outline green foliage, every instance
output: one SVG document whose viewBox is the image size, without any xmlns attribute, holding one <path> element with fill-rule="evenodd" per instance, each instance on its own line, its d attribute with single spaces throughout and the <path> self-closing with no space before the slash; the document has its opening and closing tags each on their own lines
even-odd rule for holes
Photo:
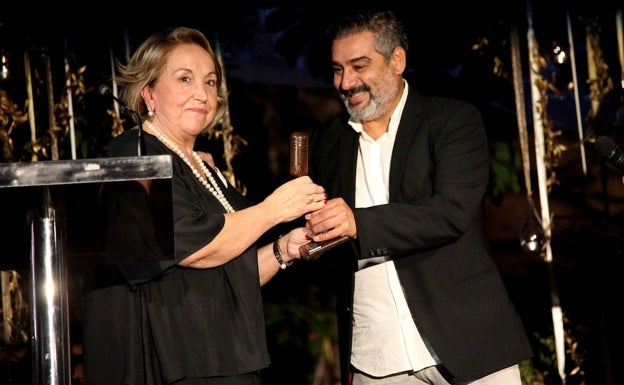
<svg viewBox="0 0 624 385">
<path fill-rule="evenodd" d="M 528 359 L 520 363 L 520 368 L 523 385 L 585 385 L 584 361 L 582 352 L 578 351 L 578 342 L 572 335 L 569 329 L 565 329 L 565 346 L 566 350 L 565 359 L 565 379 L 561 379 L 558 369 L 557 357 L 554 336 L 550 335 L 545 337 L 537 333 L 533 333 L 535 345 L 535 354 L 532 359 Z M 564 324 L 569 327 L 569 321 L 564 316 Z"/>
<path fill-rule="evenodd" d="M 314 382 L 315 368 L 319 360 L 325 356 L 327 343 L 336 344 L 337 338 L 335 314 L 331 303 L 333 296 L 328 291 L 323 289 L 323 284 L 314 280 L 322 279 L 322 275 L 309 274 L 311 269 L 299 270 L 293 265 L 293 275 L 288 274 L 278 277 L 277 281 L 269 283 L 273 289 L 277 289 L 278 295 L 266 295 L 265 302 L 265 317 L 269 349 L 273 363 L 269 369 L 265 371 L 265 379 L 270 383 L 310 384 Z M 278 278 L 285 278 L 285 282 Z"/>
<path fill-rule="evenodd" d="M 518 153 L 514 151 L 511 143 L 500 141 L 490 142 L 490 160 L 491 174 L 488 194 L 496 201 L 500 199 L 508 192 L 517 193 L 521 190 L 517 172 L 522 167 L 521 159 Z"/>
</svg>

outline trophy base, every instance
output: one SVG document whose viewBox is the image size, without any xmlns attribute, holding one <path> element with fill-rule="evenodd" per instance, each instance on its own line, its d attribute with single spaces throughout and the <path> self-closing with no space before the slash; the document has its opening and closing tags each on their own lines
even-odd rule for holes
<svg viewBox="0 0 624 385">
<path fill-rule="evenodd" d="M 345 236 L 341 237 L 338 237 L 320 242 L 315 242 L 313 241 L 299 248 L 301 259 L 308 261 L 317 259 L 318 257 L 326 251 L 345 242 L 349 240 L 349 236 Z"/>
</svg>

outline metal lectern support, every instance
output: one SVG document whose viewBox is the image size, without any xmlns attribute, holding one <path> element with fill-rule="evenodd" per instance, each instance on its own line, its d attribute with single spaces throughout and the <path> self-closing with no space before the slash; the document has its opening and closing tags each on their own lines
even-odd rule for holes
<svg viewBox="0 0 624 385">
<path fill-rule="evenodd" d="M 160 156 L 147 156 L 59 161 L 43 161 L 28 163 L 18 163 L 0 164 L 0 195 L 7 188 L 24 188 L 24 191 L 41 188 L 39 210 L 28 210 L 27 218 L 30 234 L 29 244 L 31 283 L 32 335 L 31 339 L 33 368 L 33 385 L 71 385 L 70 339 L 68 293 L 67 241 L 65 212 L 59 209 L 55 193 L 61 195 L 70 185 L 83 184 L 92 184 L 97 187 L 104 183 L 142 180 L 149 179 L 172 179 L 171 157 L 167 155 Z M 10 219 L 3 216 L 2 221 L 10 221 Z"/>
<path fill-rule="evenodd" d="M 51 195 L 50 187 L 44 186 L 43 191 L 41 214 L 31 210 L 28 220 L 31 236 L 30 262 L 32 283 L 31 288 L 32 310 L 33 314 L 32 323 L 32 339 L 33 383 L 54 385 L 71 384 L 72 372 L 71 373 L 67 277 L 67 268 L 63 219 L 58 217 Z"/>
</svg>

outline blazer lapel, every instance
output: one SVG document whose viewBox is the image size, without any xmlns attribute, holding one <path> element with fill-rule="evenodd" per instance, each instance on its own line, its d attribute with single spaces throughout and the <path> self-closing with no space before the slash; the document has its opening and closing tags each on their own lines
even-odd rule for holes
<svg viewBox="0 0 624 385">
<path fill-rule="evenodd" d="M 389 181 L 389 202 L 397 201 L 400 185 L 401 187 L 406 165 L 406 159 L 413 144 L 414 137 L 418 130 L 423 108 L 419 100 L 417 92 L 410 89 L 398 128 L 393 150 L 390 168 Z"/>
<path fill-rule="evenodd" d="M 359 135 L 351 129 L 346 131 L 346 133 L 341 136 L 338 156 L 339 162 L 339 167 L 341 186 L 341 190 L 343 193 L 343 198 L 351 207 L 355 207 L 355 196 L 356 174 L 357 157 L 359 142 Z"/>
</svg>

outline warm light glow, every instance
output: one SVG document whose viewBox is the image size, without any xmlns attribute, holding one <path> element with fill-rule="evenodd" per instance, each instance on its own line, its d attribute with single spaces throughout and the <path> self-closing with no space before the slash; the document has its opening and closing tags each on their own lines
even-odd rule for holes
<svg viewBox="0 0 624 385">
<path fill-rule="evenodd" d="M 522 249 L 527 252 L 538 252 L 544 250 L 547 243 L 547 237 L 532 198 L 528 197 L 528 202 L 527 215 L 521 227 L 519 238 Z"/>
<path fill-rule="evenodd" d="M 543 250 L 545 243 L 545 237 L 543 232 L 541 228 L 535 227 L 536 228 L 527 229 L 522 235 L 520 242 L 522 247 L 524 251 L 529 252 L 535 252 Z"/>
<path fill-rule="evenodd" d="M 565 51 L 559 46 L 556 46 L 553 50 L 554 57 L 557 64 L 562 64 L 566 62 L 567 60 L 567 55 Z"/>
<path fill-rule="evenodd" d="M 0 79 L 2 80 L 6 80 L 10 78 L 10 72 L 8 62 L 8 56 L 5 52 L 1 52 L 3 53 L 0 53 Z"/>
</svg>

